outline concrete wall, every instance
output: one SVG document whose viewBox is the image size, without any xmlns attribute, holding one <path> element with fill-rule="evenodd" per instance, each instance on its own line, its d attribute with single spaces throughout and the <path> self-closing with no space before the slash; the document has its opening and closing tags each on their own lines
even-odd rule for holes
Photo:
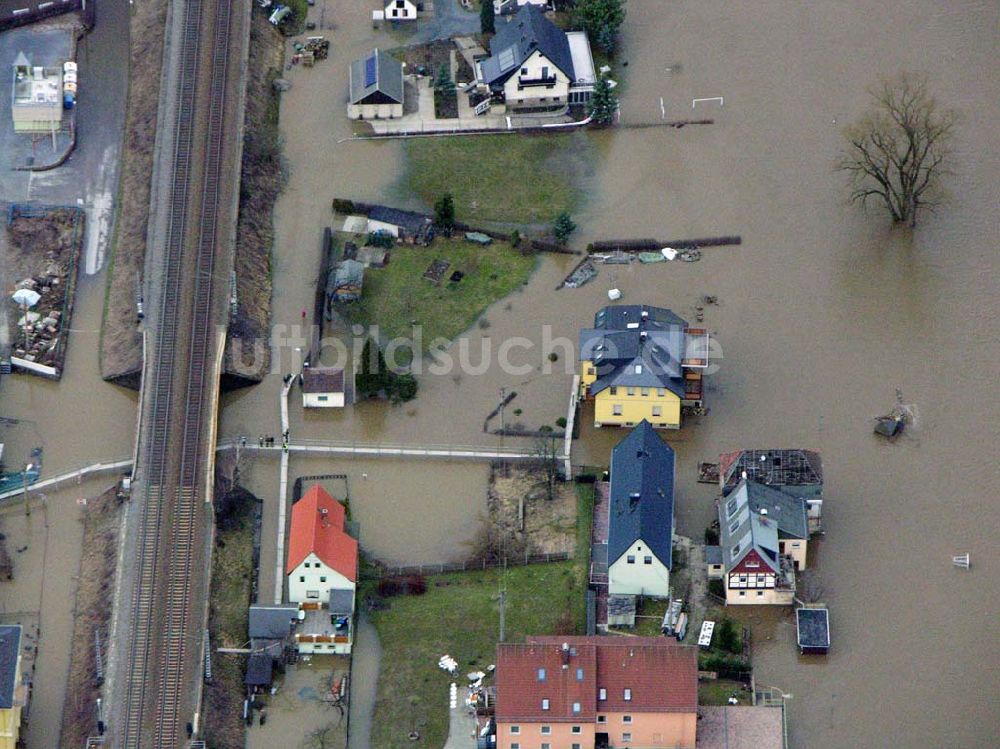
<svg viewBox="0 0 1000 749">
<path fill-rule="evenodd" d="M 345 404 L 345 398 L 343 393 L 303 393 L 303 406 L 306 408 L 342 408 Z"/>
<path fill-rule="evenodd" d="M 533 107 L 566 105 L 568 98 L 570 79 L 537 50 L 521 65 L 521 70 L 506 82 L 504 88 L 506 103 L 508 107 Z M 548 76 L 555 76 L 556 80 L 551 87 L 538 85 L 520 88 L 520 81 L 543 78 L 543 68 L 547 68 Z"/>
<path fill-rule="evenodd" d="M 644 541 L 638 540 L 618 560 L 609 560 L 609 595 L 645 595 L 657 597 L 667 597 L 670 593 L 670 571 L 653 553 Z M 634 558 L 634 563 L 628 563 L 629 556 Z M 651 561 L 650 565 L 645 563 L 647 556 Z"/>
</svg>

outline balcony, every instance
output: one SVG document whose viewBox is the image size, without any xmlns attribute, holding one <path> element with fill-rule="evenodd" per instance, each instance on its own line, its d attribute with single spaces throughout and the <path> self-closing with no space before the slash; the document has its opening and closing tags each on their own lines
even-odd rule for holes
<svg viewBox="0 0 1000 749">
<path fill-rule="evenodd" d="M 549 77 L 529 78 L 518 78 L 518 91 L 528 88 L 539 87 L 543 86 L 549 88 L 553 87 L 557 82 L 556 76 L 547 76 Z"/>
</svg>

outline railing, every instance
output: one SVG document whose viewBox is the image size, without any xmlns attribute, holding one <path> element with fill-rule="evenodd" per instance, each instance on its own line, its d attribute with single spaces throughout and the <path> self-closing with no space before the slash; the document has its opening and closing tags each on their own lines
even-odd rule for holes
<svg viewBox="0 0 1000 749">
<path fill-rule="evenodd" d="M 486 560 L 455 562 L 447 562 L 431 564 L 403 566 L 387 566 L 382 568 L 385 576 L 428 575 L 498 568 L 506 566 L 522 566 L 526 565 L 567 561 L 573 558 L 570 552 L 555 552 L 549 553 L 509 557 L 505 563 L 499 560 Z"/>
<path fill-rule="evenodd" d="M 65 483 L 75 480 L 79 483 L 93 475 L 128 469 L 132 466 L 132 461 L 128 459 L 121 459 L 116 461 L 95 463 L 78 469 L 29 484 L 27 488 L 28 494 L 44 489 L 53 489 Z M 15 489 L 0 493 L 0 506 L 2 501 L 14 497 L 22 496 L 26 490 L 20 486 Z"/>
<path fill-rule="evenodd" d="M 466 458 L 505 458 L 540 459 L 546 457 L 538 455 L 530 449 L 520 449 L 508 446 L 462 445 L 432 444 L 420 445 L 397 443 L 371 443 L 351 441 L 308 439 L 301 439 L 289 443 L 286 449 L 290 452 L 321 452 L 357 454 L 388 457 L 415 456 Z M 279 452 L 285 449 L 278 441 L 272 446 L 262 446 L 258 443 L 249 441 L 240 449 L 265 452 Z M 228 437 L 217 443 L 217 450 L 234 449 L 240 440 Z"/>
</svg>

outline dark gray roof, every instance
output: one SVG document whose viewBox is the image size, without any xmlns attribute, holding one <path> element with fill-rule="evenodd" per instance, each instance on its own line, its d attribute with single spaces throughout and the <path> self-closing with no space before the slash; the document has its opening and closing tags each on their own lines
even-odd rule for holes
<svg viewBox="0 0 1000 749">
<path fill-rule="evenodd" d="M 354 591 L 347 589 L 340 589 L 334 588 L 330 590 L 329 601 L 329 609 L 332 614 L 353 614 Z"/>
<path fill-rule="evenodd" d="M 303 370 L 303 377 L 302 388 L 304 393 L 339 393 L 344 392 L 344 374 L 342 369 L 318 367 L 308 367 Z"/>
<path fill-rule="evenodd" d="M 674 452 L 660 437 L 649 423 L 643 420 L 612 450 L 609 505 L 608 564 L 612 564 L 640 538 L 668 569 L 672 568 L 673 497 L 674 483 Z"/>
<path fill-rule="evenodd" d="M 420 213 L 384 206 L 377 205 L 373 207 L 368 216 L 371 220 L 389 224 L 403 228 L 413 235 L 419 232 L 423 227 L 431 222 L 430 217 Z"/>
<path fill-rule="evenodd" d="M 713 565 L 719 565 L 723 564 L 723 559 L 721 547 L 717 545 L 706 545 L 704 553 L 706 564 Z"/>
<path fill-rule="evenodd" d="M 244 683 L 248 686 L 270 686 L 272 679 L 272 672 L 273 660 L 270 654 L 263 652 L 252 652 L 248 658 Z"/>
<path fill-rule="evenodd" d="M 634 615 L 636 612 L 636 597 L 633 595 L 608 595 L 608 615 Z"/>
<path fill-rule="evenodd" d="M 376 48 L 367 56 L 354 61 L 350 68 L 350 104 L 403 103 L 403 75 L 401 62 Z"/>
<path fill-rule="evenodd" d="M 828 648 L 830 644 L 829 615 L 826 608 L 803 607 L 796 610 L 798 645 L 802 647 L 813 648 Z"/>
<path fill-rule="evenodd" d="M 8 709 L 13 707 L 17 685 L 15 680 L 21 640 L 22 629 L 20 625 L 5 625 L 0 627 L 0 709 Z"/>
<path fill-rule="evenodd" d="M 251 639 L 261 638 L 282 640 L 289 636 L 294 622 L 297 618 L 298 606 L 294 604 L 284 604 L 282 605 L 253 605 L 249 607 L 248 624 L 248 632 Z"/>
<path fill-rule="evenodd" d="M 747 488 L 750 510 L 756 513 L 766 510 L 769 518 L 777 523 L 779 537 L 787 537 L 801 539 L 808 538 L 808 523 L 805 499 L 793 496 L 777 489 L 752 481 L 747 481 Z"/>
<path fill-rule="evenodd" d="M 596 367 L 597 379 L 590 387 L 590 392 L 595 395 L 608 387 L 619 386 L 666 388 L 683 399 L 685 392 L 682 363 L 687 345 L 687 322 L 667 309 L 641 305 L 606 306 L 596 314 L 594 328 L 581 330 L 579 339 L 580 359 L 592 361 Z"/>
<path fill-rule="evenodd" d="M 575 80 L 572 56 L 566 34 L 552 23 L 536 5 L 526 4 L 505 24 L 498 22 L 496 34 L 490 42 L 491 56 L 481 63 L 482 77 L 487 84 L 501 84 L 515 72 L 537 50 L 569 78 L 571 82 Z"/>
<path fill-rule="evenodd" d="M 780 571 L 778 535 L 777 523 L 771 519 L 751 510 L 747 482 L 743 481 L 727 498 L 719 503 L 720 541 L 725 568 L 728 572 L 743 559 L 750 550 L 755 550 L 762 560 L 776 572 Z"/>
</svg>

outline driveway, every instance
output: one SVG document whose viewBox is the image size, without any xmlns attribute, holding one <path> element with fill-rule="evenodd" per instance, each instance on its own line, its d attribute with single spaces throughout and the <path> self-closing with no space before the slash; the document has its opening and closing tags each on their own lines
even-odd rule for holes
<svg viewBox="0 0 1000 749">
<path fill-rule="evenodd" d="M 459 0 L 434 0 L 434 18 L 427 19 L 420 17 L 417 21 L 417 30 L 408 41 L 409 44 L 421 44 L 436 40 L 446 40 L 456 36 L 475 34 L 480 33 L 480 18 L 478 12 L 466 10 L 460 5 Z"/>
</svg>

